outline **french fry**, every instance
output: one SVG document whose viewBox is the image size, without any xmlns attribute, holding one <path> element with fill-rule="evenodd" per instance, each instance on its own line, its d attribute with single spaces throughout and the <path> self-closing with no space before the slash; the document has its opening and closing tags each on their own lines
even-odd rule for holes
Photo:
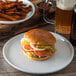
<svg viewBox="0 0 76 76">
<path fill-rule="evenodd" d="M 12 4 L 5 5 L 6 9 L 8 9 L 16 6 L 18 4 L 16 3 L 10 3 Z"/>
<path fill-rule="evenodd" d="M 15 12 L 13 11 L 9 11 L 5 13 L 9 15 L 15 14 Z"/>
<path fill-rule="evenodd" d="M 12 16 L 18 20 L 21 19 L 21 16 L 17 15 Z"/>
<path fill-rule="evenodd" d="M 23 12 L 27 13 L 32 10 L 30 6 L 29 7 L 23 8 L 22 9 Z"/>
<path fill-rule="evenodd" d="M 5 14 L 0 13 L 0 16 L 7 19 L 14 21 L 15 21 L 17 20 L 13 17 Z"/>
<path fill-rule="evenodd" d="M 13 17 L 17 19 L 17 20 L 24 19 L 26 16 L 27 15 L 21 16 L 15 14 Z"/>
<path fill-rule="evenodd" d="M 0 18 L 0 21 L 10 21 L 8 19 L 4 18 Z"/>
<path fill-rule="evenodd" d="M 9 1 L 5 2 L 5 4 L 17 3 L 15 2 L 17 1 Z"/>
<path fill-rule="evenodd" d="M 25 14 L 24 12 L 18 12 L 10 11 L 12 12 L 8 11 L 10 12 L 6 12 L 6 14 L 10 15 L 14 14 L 22 16 L 22 15 L 26 15 Z"/>
<path fill-rule="evenodd" d="M 5 10 L 8 12 L 12 11 L 11 12 L 17 11 L 17 8 L 12 8 L 10 9 Z"/>
<path fill-rule="evenodd" d="M 25 13 L 23 12 L 15 12 L 15 14 L 23 16 L 21 15 L 25 15 Z"/>
<path fill-rule="evenodd" d="M 6 6 L 5 4 L 6 9 L 13 8 L 13 7 L 17 7 L 18 5 L 22 6 L 26 6 L 26 4 L 23 4 L 21 0 L 20 2 L 17 3 L 17 2 L 7 4 Z"/>
<path fill-rule="evenodd" d="M 16 8 L 19 9 L 23 12 L 26 13 L 32 10 L 32 7 L 28 6 L 30 7 L 22 8 L 20 6 Z"/>
</svg>

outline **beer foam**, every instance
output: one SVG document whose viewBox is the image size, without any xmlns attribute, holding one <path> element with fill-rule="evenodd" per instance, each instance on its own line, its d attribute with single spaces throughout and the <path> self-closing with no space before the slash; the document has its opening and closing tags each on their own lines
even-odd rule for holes
<svg viewBox="0 0 76 76">
<path fill-rule="evenodd" d="M 57 7 L 64 10 L 72 10 L 75 4 L 76 4 L 76 0 L 57 0 Z"/>
</svg>

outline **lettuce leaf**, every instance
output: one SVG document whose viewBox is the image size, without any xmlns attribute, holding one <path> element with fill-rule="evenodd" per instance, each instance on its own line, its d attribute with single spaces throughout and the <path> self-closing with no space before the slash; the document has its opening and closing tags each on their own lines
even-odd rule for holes
<svg viewBox="0 0 76 76">
<path fill-rule="evenodd" d="M 54 45 L 36 45 L 37 48 L 42 49 L 49 49 L 47 50 L 51 49 L 53 53 L 54 51 L 55 53 L 55 49 L 56 50 Z"/>
</svg>

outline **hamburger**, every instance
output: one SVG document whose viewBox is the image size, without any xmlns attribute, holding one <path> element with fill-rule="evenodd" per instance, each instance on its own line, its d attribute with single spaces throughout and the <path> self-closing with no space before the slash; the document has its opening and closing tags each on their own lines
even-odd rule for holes
<svg viewBox="0 0 76 76">
<path fill-rule="evenodd" d="M 56 38 L 54 37 L 52 33 L 48 32 L 47 30 L 41 29 L 33 29 L 29 31 L 25 33 L 24 32 L 24 36 L 21 40 L 21 46 L 24 54 L 29 58 L 33 60 L 37 60 L 40 61 L 45 60 L 49 58 L 54 54 L 56 50 L 55 49 Z"/>
</svg>

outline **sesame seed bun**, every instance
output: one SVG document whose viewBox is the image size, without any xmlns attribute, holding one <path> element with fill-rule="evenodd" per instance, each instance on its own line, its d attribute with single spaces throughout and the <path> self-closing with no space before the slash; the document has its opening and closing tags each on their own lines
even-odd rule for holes
<svg viewBox="0 0 76 76">
<path fill-rule="evenodd" d="M 24 38 L 28 39 L 27 40 L 33 44 L 40 45 L 54 45 L 56 43 L 56 39 L 51 33 L 46 30 L 42 29 L 33 29 L 29 31 L 24 34 Z"/>
</svg>

